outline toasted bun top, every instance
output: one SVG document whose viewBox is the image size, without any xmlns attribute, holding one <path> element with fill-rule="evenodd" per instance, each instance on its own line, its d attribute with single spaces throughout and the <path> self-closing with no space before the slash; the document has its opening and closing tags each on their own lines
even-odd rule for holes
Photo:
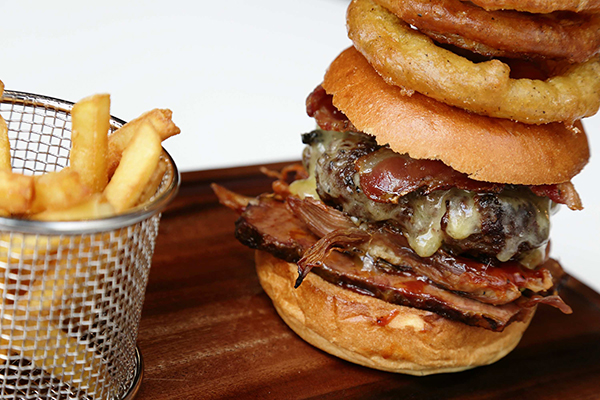
<svg viewBox="0 0 600 400">
<path fill-rule="evenodd" d="M 309 273 L 297 290 L 293 288 L 297 273 L 297 265 L 288 263 L 267 253 L 256 252 L 256 267 L 261 285 L 269 296 L 282 319 L 303 339 L 322 350 L 351 362 L 377 369 L 414 375 L 424 375 L 446 372 L 455 372 L 492 363 L 506 355 L 517 345 L 533 316 L 533 311 L 526 314 L 523 321 L 513 322 L 502 332 L 495 332 L 449 320 L 431 312 L 392 304 L 372 297 L 356 293 L 325 281 L 315 274 Z"/>
<path fill-rule="evenodd" d="M 407 96 L 401 88 L 386 83 L 359 52 L 352 47 L 343 52 L 334 60 L 325 76 L 323 86 L 327 93 L 333 95 L 333 104 L 347 116 L 356 128 L 375 137 L 380 145 L 388 144 L 395 151 L 419 159 L 434 159 L 439 160 L 476 180 L 501 183 L 531 185 L 554 184 L 568 181 L 584 167 L 589 158 L 589 149 L 586 135 L 580 122 L 576 123 L 574 128 L 568 128 L 563 124 L 530 125 L 503 119 L 492 118 L 471 113 L 442 103 L 417 93 Z"/>
</svg>

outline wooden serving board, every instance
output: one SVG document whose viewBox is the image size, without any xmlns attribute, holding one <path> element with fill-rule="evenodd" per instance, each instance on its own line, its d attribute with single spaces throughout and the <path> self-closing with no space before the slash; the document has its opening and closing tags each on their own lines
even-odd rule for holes
<svg viewBox="0 0 600 400">
<path fill-rule="evenodd" d="M 142 317 L 138 341 L 145 363 L 143 383 L 137 399 L 195 399 L 238 398 L 281 399 L 301 398 L 504 399 L 600 399 L 600 295 L 571 277 L 561 294 L 574 311 L 573 315 L 564 315 L 554 308 L 542 305 L 518 347 L 509 355 L 495 364 L 459 373 L 417 377 L 381 372 L 345 362 L 310 346 L 293 333 L 279 318 L 259 283 L 254 270 L 253 251 L 241 245 L 234 237 L 234 223 L 237 217 L 233 212 L 219 205 L 209 186 L 212 181 L 246 195 L 256 195 L 270 190 L 270 180 L 262 175 L 256 166 L 184 174 L 180 193 L 163 215 Z"/>
</svg>

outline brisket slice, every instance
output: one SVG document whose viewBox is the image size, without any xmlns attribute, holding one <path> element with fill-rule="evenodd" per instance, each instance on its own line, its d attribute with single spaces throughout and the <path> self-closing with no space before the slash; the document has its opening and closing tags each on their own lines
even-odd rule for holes
<svg viewBox="0 0 600 400">
<path fill-rule="evenodd" d="M 431 311 L 450 319 L 496 331 L 501 331 L 513 321 L 521 319 L 524 313 L 530 312 L 532 305 L 540 301 L 521 302 L 517 301 L 497 306 L 484 303 L 436 286 L 431 280 L 419 275 L 410 269 L 403 270 L 392 268 L 384 262 L 362 262 L 369 261 L 365 256 L 361 259 L 346 249 L 340 249 L 348 254 L 337 251 L 326 251 L 322 261 L 312 266 L 312 271 L 332 283 L 366 295 L 373 296 L 392 303 Z M 312 232 L 308 225 L 295 215 L 288 204 L 264 195 L 256 203 L 248 205 L 236 224 L 236 236 L 241 242 L 249 247 L 269 252 L 274 255 L 289 262 L 300 262 L 302 257 L 319 242 L 319 237 Z"/>
</svg>

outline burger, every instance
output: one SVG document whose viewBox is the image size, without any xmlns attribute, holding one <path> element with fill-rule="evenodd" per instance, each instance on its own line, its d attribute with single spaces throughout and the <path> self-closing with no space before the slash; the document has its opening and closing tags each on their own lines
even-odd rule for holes
<svg viewBox="0 0 600 400">
<path fill-rule="evenodd" d="M 275 178 L 272 193 L 249 199 L 214 184 L 213 188 L 222 203 L 240 213 L 235 232 L 237 239 L 255 251 L 256 269 L 261 284 L 284 322 L 307 342 L 337 357 L 375 369 L 417 375 L 459 371 L 496 362 L 516 347 L 540 304 L 552 306 L 567 314 L 573 311 L 559 296 L 559 285 L 566 275 L 558 262 L 549 257 L 549 219 L 562 203 L 574 211 L 583 207 L 570 179 L 580 172 L 589 159 L 588 142 L 580 122 L 527 123 L 472 112 L 395 83 L 378 68 L 353 37 L 356 46 L 343 51 L 329 67 L 322 83 L 307 97 L 307 113 L 316 120 L 317 129 L 301 136 L 305 146 L 301 165 L 293 165 L 280 171 L 264 171 Z"/>
</svg>

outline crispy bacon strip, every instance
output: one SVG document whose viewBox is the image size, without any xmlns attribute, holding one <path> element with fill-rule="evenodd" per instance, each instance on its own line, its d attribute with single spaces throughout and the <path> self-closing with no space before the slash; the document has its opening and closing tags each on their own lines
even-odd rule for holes
<svg viewBox="0 0 600 400">
<path fill-rule="evenodd" d="M 314 117 L 318 125 L 322 129 L 332 131 L 346 132 L 348 131 L 359 132 L 345 115 L 334 106 L 332 102 L 332 96 L 327 94 L 320 84 L 308 97 L 306 101 L 307 112 L 310 117 Z"/>
<path fill-rule="evenodd" d="M 549 198 L 556 203 L 567 205 L 571 210 L 582 210 L 583 208 L 581 200 L 571 181 L 554 185 L 544 185 L 530 186 L 530 188 L 537 196 Z"/>
<path fill-rule="evenodd" d="M 461 189 L 479 192 L 500 192 L 504 185 L 471 180 L 468 176 L 453 169 L 440 161 L 434 160 L 414 159 L 408 156 L 398 154 L 387 148 L 381 148 L 360 158 L 356 163 L 356 168 L 360 176 L 360 185 L 366 195 L 373 201 L 389 203 L 397 203 L 398 199 L 410 193 L 420 189 L 424 195 L 436 190 L 447 189 L 454 187 Z"/>
<path fill-rule="evenodd" d="M 558 309 L 565 314 L 570 314 L 573 312 L 571 307 L 566 304 L 559 295 L 553 295 L 545 296 L 537 295 L 533 295 L 529 297 L 524 297 L 518 301 L 519 305 L 525 307 L 532 307 L 537 304 L 546 304 L 554 307 Z"/>
</svg>

